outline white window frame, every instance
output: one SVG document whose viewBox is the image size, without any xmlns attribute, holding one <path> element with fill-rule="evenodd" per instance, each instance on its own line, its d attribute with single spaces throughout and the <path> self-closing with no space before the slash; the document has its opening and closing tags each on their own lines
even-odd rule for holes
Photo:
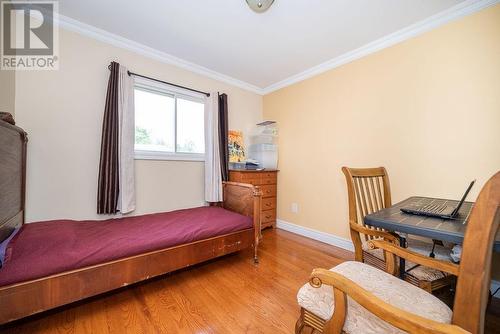
<svg viewBox="0 0 500 334">
<path fill-rule="evenodd" d="M 174 96 L 175 99 L 180 98 L 206 104 L 206 96 L 203 94 L 176 87 L 170 85 L 139 77 L 134 77 L 134 92 L 136 88 L 143 89 L 171 96 Z M 205 153 L 194 153 L 172 152 L 168 152 L 144 150 L 139 150 L 135 149 L 135 139 L 134 142 L 135 160 L 156 160 L 179 161 L 205 161 Z M 175 120 L 174 147 L 177 151 L 177 103 L 175 103 Z M 204 114 L 204 131 L 206 131 L 206 126 L 205 122 L 206 118 Z"/>
</svg>

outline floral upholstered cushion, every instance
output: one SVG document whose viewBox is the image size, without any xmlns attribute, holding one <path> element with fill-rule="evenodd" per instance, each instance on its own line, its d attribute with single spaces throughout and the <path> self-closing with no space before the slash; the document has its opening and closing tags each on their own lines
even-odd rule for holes
<svg viewBox="0 0 500 334">
<path fill-rule="evenodd" d="M 394 306 L 417 315 L 442 323 L 450 323 L 452 315 L 450 308 L 434 296 L 421 289 L 369 265 L 359 262 L 347 261 L 329 270 L 341 274 L 382 300 Z M 384 333 L 405 333 L 380 319 L 368 311 L 348 296 L 348 309 L 344 329 L 346 333 L 352 334 L 357 333 L 361 334 Z M 307 283 L 299 291 L 297 297 L 299 305 L 310 312 L 325 320 L 331 319 L 334 310 L 333 287 L 326 285 L 316 288 Z"/>
<path fill-rule="evenodd" d="M 416 264 L 406 260 L 405 266 L 407 273 L 422 281 L 427 281 L 431 282 L 446 277 L 448 274 L 438 270 L 424 266 L 416 266 Z M 432 243 L 423 241 L 416 239 L 408 239 L 408 249 L 422 255 L 429 256 L 432 250 Z M 436 244 L 434 251 L 436 259 L 447 261 L 452 261 L 450 254 L 451 250 L 445 247 Z M 363 250 L 384 261 L 383 249 L 368 249 L 367 245 L 363 243 Z"/>
<path fill-rule="evenodd" d="M 425 256 L 429 256 L 432 251 L 433 245 L 431 241 L 427 242 L 422 240 L 409 238 L 407 241 L 408 245 L 408 249 Z M 448 261 L 452 261 L 450 254 L 451 254 L 451 249 L 440 245 L 435 245 L 434 248 L 435 258 L 439 260 Z"/>
</svg>

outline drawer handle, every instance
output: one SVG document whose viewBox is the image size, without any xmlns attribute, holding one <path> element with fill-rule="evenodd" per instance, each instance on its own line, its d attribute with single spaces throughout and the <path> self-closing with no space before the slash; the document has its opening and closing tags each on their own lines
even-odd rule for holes
<svg viewBox="0 0 500 334">
<path fill-rule="evenodd" d="M 269 218 L 273 217 L 270 215 L 266 215 L 265 218 L 269 219 Z"/>
<path fill-rule="evenodd" d="M 271 205 L 271 203 L 266 203 L 265 205 L 268 207 L 272 206 Z"/>
</svg>

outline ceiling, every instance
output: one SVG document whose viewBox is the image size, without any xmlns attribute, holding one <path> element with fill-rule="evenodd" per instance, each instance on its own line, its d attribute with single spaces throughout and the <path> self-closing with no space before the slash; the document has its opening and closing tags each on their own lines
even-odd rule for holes
<svg viewBox="0 0 500 334">
<path fill-rule="evenodd" d="M 123 0 L 59 0 L 59 10 L 62 15 L 131 40 L 226 76 L 249 84 L 263 90 L 277 83 L 397 31 L 461 3 L 464 0 L 277 0 L 267 12 L 260 14 L 253 12 L 243 0 L 218 0 L 214 1 L 200 0 L 143 0 L 139 1 Z"/>
</svg>

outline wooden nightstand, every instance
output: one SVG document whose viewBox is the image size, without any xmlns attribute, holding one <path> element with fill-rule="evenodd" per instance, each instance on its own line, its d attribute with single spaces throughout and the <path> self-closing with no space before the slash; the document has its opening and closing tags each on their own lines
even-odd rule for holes
<svg viewBox="0 0 500 334">
<path fill-rule="evenodd" d="M 269 227 L 276 227 L 277 187 L 277 176 L 278 170 L 266 170 L 255 171 L 251 170 L 229 170 L 229 181 L 252 184 L 260 187 L 263 194 L 261 212 L 261 229 Z"/>
</svg>

